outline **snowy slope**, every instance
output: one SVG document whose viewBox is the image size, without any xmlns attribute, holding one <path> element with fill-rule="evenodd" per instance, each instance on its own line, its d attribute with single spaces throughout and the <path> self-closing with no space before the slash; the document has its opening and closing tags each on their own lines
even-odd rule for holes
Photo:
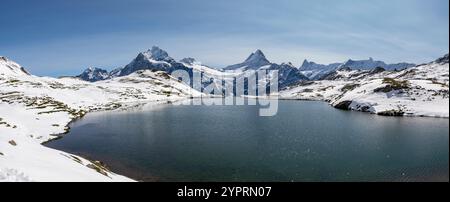
<svg viewBox="0 0 450 202">
<path fill-rule="evenodd" d="M 29 75 L 29 73 L 22 67 L 18 64 L 14 62 L 3 56 L 0 56 L 0 75 L 3 76 L 20 76 Z"/>
<path fill-rule="evenodd" d="M 67 131 L 67 124 L 72 120 L 78 118 L 91 111 L 106 110 L 133 106 L 140 103 L 173 101 L 202 95 L 199 92 L 171 77 L 166 72 L 138 71 L 130 75 L 92 83 L 73 78 L 65 78 L 59 79 L 44 77 L 38 77 L 15 71 L 11 74 L 9 66 L 1 65 L 0 70 L 5 74 L 0 75 L 0 181 L 131 181 L 131 179 L 110 172 L 101 163 L 87 160 L 71 154 L 44 147 L 40 144 L 58 137 L 57 135 Z M 21 69 L 19 64 L 14 70 Z M 8 64 L 17 64 L 10 61 Z"/>
<path fill-rule="evenodd" d="M 411 116 L 449 117 L 449 71 L 448 54 L 442 58 L 430 63 L 399 71 L 385 71 L 380 68 L 372 70 L 357 70 L 345 69 L 339 70 L 328 76 L 327 80 L 304 82 L 296 86 L 292 86 L 288 88 L 280 93 L 281 98 L 286 99 L 294 99 L 323 100 L 329 102 L 335 107 L 340 108 L 375 113 L 380 115 Z"/>
</svg>

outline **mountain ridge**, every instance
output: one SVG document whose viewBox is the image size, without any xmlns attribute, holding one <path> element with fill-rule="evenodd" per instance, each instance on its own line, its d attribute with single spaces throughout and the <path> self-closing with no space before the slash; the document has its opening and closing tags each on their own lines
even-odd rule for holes
<svg viewBox="0 0 450 202">
<path fill-rule="evenodd" d="M 232 70 L 234 71 L 238 70 L 242 71 L 251 70 L 256 70 L 264 66 L 270 65 L 272 64 L 266 57 L 263 52 L 259 49 L 256 50 L 256 51 L 250 54 L 244 62 L 232 65 L 226 66 L 228 67 L 223 68 L 223 70 L 228 71 Z"/>
<path fill-rule="evenodd" d="M 5 75 L 31 75 L 26 69 L 17 63 L 11 60 L 4 56 L 0 56 L 0 74 Z"/>
</svg>

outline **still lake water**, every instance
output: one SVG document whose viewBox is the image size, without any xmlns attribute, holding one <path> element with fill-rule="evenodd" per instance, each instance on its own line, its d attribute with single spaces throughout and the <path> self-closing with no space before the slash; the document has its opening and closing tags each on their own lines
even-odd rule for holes
<svg viewBox="0 0 450 202">
<path fill-rule="evenodd" d="M 258 117 L 259 106 L 176 106 L 168 104 L 148 106 L 141 109 L 92 113 L 72 124 L 70 132 L 61 139 L 47 143 L 46 146 L 77 154 L 104 162 L 115 172 L 143 181 L 449 181 L 449 119 L 384 117 L 357 112 L 337 110 L 322 102 L 294 101 L 279 101 L 278 115 L 271 117 Z"/>
</svg>

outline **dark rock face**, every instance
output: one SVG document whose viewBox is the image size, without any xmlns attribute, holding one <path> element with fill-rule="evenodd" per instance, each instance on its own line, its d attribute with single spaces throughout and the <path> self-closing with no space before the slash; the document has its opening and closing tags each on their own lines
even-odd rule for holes
<svg viewBox="0 0 450 202">
<path fill-rule="evenodd" d="M 325 75 L 321 78 L 319 79 L 322 80 L 335 80 L 343 78 L 342 76 L 337 73 L 339 72 L 333 71 L 331 72 L 330 72 Z"/>
<path fill-rule="evenodd" d="M 377 67 L 369 72 L 371 73 L 369 74 L 375 74 L 380 73 L 385 71 L 387 70 L 382 67 Z"/>
<path fill-rule="evenodd" d="M 170 74 L 174 71 L 178 70 L 182 70 L 186 71 L 189 75 L 191 79 L 190 83 L 185 83 L 192 86 L 193 69 L 186 66 L 182 63 L 190 64 L 195 62 L 195 59 L 191 58 L 186 58 L 178 62 L 171 58 L 167 52 L 158 47 L 154 46 L 152 48 L 144 52 L 139 53 L 136 58 L 123 68 L 117 69 L 114 70 L 110 73 L 111 77 L 121 76 L 125 76 L 141 70 L 162 71 L 166 72 L 166 73 Z"/>
<path fill-rule="evenodd" d="M 98 68 L 88 68 L 81 74 L 77 76 L 76 77 L 86 81 L 93 82 L 94 82 L 107 79 L 109 78 L 109 74 L 108 71 Z"/>
<path fill-rule="evenodd" d="M 402 90 L 402 91 L 410 88 L 410 85 L 408 81 L 397 80 L 390 78 L 384 78 L 383 81 L 384 84 L 388 84 L 385 86 L 374 89 L 374 92 L 381 92 L 386 93 L 390 92 L 394 90 Z"/>
<path fill-rule="evenodd" d="M 442 64 L 449 63 L 449 54 L 446 54 L 446 55 L 436 60 L 437 63 Z"/>
<path fill-rule="evenodd" d="M 379 92 L 386 93 L 393 91 L 394 89 L 391 85 L 387 85 L 383 87 L 381 87 L 374 89 L 374 92 L 379 93 Z"/>
<path fill-rule="evenodd" d="M 139 53 L 137 57 L 120 71 L 119 76 L 123 76 L 128 75 L 139 70 L 145 70 L 145 69 L 170 72 L 169 71 L 173 68 L 173 64 L 177 63 L 174 59 L 169 56 L 168 53 L 158 47 L 155 46 L 145 52 Z M 180 64 L 175 66 L 180 66 Z"/>
<path fill-rule="evenodd" d="M 357 83 L 353 83 L 355 84 L 347 84 L 343 87 L 340 89 L 340 91 L 345 92 L 353 90 L 361 85 Z"/>
<path fill-rule="evenodd" d="M 32 75 L 23 67 L 21 67 L 20 70 L 24 73 L 28 75 Z"/>
<path fill-rule="evenodd" d="M 297 83 L 301 81 L 307 81 L 310 79 L 304 75 L 300 72 L 300 70 L 295 67 L 290 63 L 284 63 L 280 65 L 276 64 L 272 64 L 269 68 L 268 70 L 278 70 L 279 89 L 296 83 Z"/>
<path fill-rule="evenodd" d="M 343 101 L 339 103 L 334 106 L 335 108 L 345 110 L 349 110 L 349 108 L 352 103 L 352 101 Z"/>
<path fill-rule="evenodd" d="M 377 115 L 384 116 L 404 116 L 405 113 L 403 111 L 399 110 L 390 110 L 386 111 L 378 112 Z"/>
<path fill-rule="evenodd" d="M 342 63 L 334 63 L 326 65 L 322 64 L 318 64 L 314 62 L 311 62 L 305 59 L 302 64 L 299 68 L 300 71 L 311 80 L 320 80 L 325 76 L 331 72 L 335 71 L 338 67 L 342 65 Z"/>
</svg>

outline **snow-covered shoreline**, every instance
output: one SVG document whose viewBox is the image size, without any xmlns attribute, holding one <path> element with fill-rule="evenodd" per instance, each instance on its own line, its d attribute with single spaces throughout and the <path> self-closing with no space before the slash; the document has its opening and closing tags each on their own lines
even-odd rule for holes
<svg viewBox="0 0 450 202">
<path fill-rule="evenodd" d="M 449 71 L 448 54 L 442 59 L 438 59 L 437 61 L 400 71 L 386 71 L 382 69 L 365 71 L 357 70 L 341 70 L 334 73 L 326 80 L 304 82 L 295 86 L 291 86 L 280 92 L 280 99 L 318 100 L 327 102 L 334 107 L 347 110 L 359 111 L 386 116 L 407 116 L 426 117 L 449 118 Z"/>
<path fill-rule="evenodd" d="M 26 141 L 24 145 L 22 145 L 23 140 L 12 139 L 14 146 L 9 142 L 10 146 L 18 147 L 20 142 L 22 147 L 32 147 L 36 155 L 40 155 L 40 153 L 46 153 L 47 158 L 52 159 L 52 161 L 62 160 L 55 155 L 57 153 L 63 157 L 70 160 L 62 164 L 67 164 L 67 167 L 74 162 L 85 166 L 89 169 L 91 169 L 98 173 L 107 177 L 93 175 L 84 168 L 86 167 L 80 167 L 76 173 L 77 175 L 70 174 L 71 170 L 70 167 L 67 171 L 67 176 L 66 174 L 58 176 L 52 174 L 46 178 L 45 170 L 39 171 L 39 177 L 31 177 L 25 172 L 21 172 L 20 169 L 7 167 L 0 169 L 0 181 L 51 181 L 49 182 L 58 181 L 92 181 L 96 182 L 100 181 L 111 182 L 132 182 L 136 180 L 123 176 L 119 175 L 109 170 L 109 168 L 101 162 L 94 159 L 89 159 L 85 157 L 53 149 L 45 146 L 45 144 L 51 141 L 55 141 L 60 138 L 64 138 L 64 135 L 70 131 L 70 126 L 73 122 L 81 120 L 83 116 L 89 113 L 100 113 L 105 111 L 128 110 L 139 106 L 151 104 L 152 105 L 158 105 L 170 102 L 177 102 L 192 98 L 171 98 L 148 102 L 144 101 L 139 101 L 124 103 L 121 107 L 115 108 L 110 108 L 94 110 L 88 112 L 78 117 L 72 117 L 60 122 L 64 129 L 64 131 L 60 133 L 49 134 L 49 137 L 41 142 L 38 142 L 40 146 L 28 144 Z M 43 158 L 42 157 L 39 163 L 39 167 L 42 167 L 42 162 L 50 163 Z M 17 156 L 10 156 L 22 161 L 29 158 L 27 157 L 21 158 L 17 158 Z M 4 156 L 7 152 L 2 152 L 1 155 Z M 10 160 L 7 164 L 11 165 L 13 164 Z M 62 117 L 55 116 L 54 118 L 58 119 Z M 51 168 L 56 166 L 47 166 Z M 23 168 L 31 166 L 27 165 Z M 27 172 L 31 174 L 35 172 Z M 35 160 L 33 163 L 37 163 Z"/>
<path fill-rule="evenodd" d="M 114 173 L 108 170 L 101 162 L 88 160 L 82 157 L 46 147 L 42 143 L 58 138 L 58 134 L 68 132 L 68 124 L 89 112 L 130 107 L 140 103 L 154 103 L 180 100 L 200 96 L 200 92 L 194 90 L 163 72 L 140 71 L 128 76 L 100 82 L 92 83 L 72 78 L 63 78 L 59 79 L 46 77 L 38 77 L 30 75 L 23 71 L 20 65 L 6 59 L 2 59 L 0 77 L 0 181 L 62 181 L 131 182 L 135 180 Z"/>
</svg>

